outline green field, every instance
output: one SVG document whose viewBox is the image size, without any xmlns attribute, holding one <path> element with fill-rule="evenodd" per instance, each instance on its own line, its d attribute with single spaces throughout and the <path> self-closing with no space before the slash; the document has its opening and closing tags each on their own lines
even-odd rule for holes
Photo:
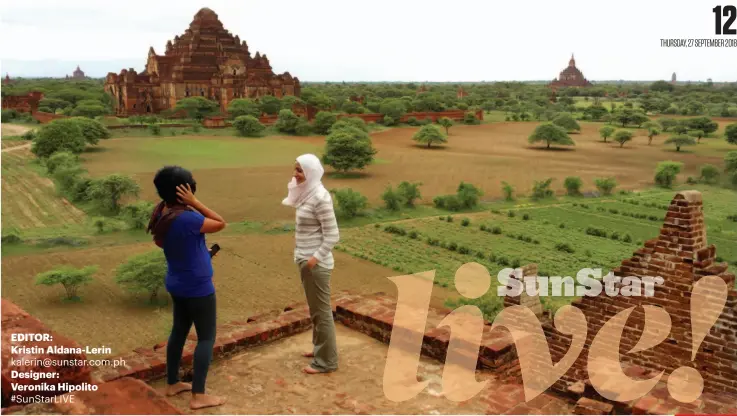
<svg viewBox="0 0 737 416">
<path fill-rule="evenodd" d="M 436 283 L 453 289 L 453 276 L 458 267 L 467 262 L 476 262 L 487 266 L 495 283 L 497 273 L 503 269 L 533 263 L 538 264 L 540 276 L 574 276 L 582 268 L 602 268 L 602 276 L 628 258 L 647 240 L 657 237 L 668 205 L 677 191 L 654 190 L 640 193 L 596 198 L 569 198 L 541 203 L 494 203 L 483 213 L 453 214 L 449 223 L 446 216 L 436 216 L 393 223 L 404 231 L 405 235 L 388 232 L 385 226 L 366 226 L 345 230 L 338 249 L 407 274 L 430 270 L 436 270 Z M 696 185 L 703 193 L 708 243 L 717 245 L 718 260 L 727 261 L 733 273 L 737 268 L 737 222 L 726 218 L 733 214 L 737 193 L 729 190 Z M 489 317 L 500 307 L 500 301 L 491 292 L 475 303 L 484 306 Z M 572 300 L 564 298 L 543 298 L 544 306 L 553 309 Z M 591 235 L 586 231 L 594 228 L 605 233 L 606 237 Z M 560 244 L 565 244 L 572 250 L 560 251 Z M 463 218 L 470 220 L 467 226 L 463 225 Z"/>
</svg>

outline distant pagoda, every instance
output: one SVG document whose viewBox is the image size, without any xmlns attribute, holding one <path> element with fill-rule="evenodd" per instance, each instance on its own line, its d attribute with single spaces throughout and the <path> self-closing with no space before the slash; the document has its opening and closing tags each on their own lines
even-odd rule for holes
<svg viewBox="0 0 737 416">
<path fill-rule="evenodd" d="M 578 87 L 589 87 L 591 84 L 584 76 L 581 71 L 577 68 L 573 54 L 572 55 L 567 68 L 560 72 L 559 77 L 554 80 L 548 85 L 553 88 Z"/>
</svg>

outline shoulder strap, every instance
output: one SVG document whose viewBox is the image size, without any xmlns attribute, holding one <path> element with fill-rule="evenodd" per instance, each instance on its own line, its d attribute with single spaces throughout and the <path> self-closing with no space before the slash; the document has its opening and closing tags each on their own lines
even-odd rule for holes
<svg viewBox="0 0 737 416">
<path fill-rule="evenodd" d="M 160 247 L 163 247 L 163 243 L 172 223 L 178 216 L 187 211 L 192 211 L 191 207 L 177 207 L 166 212 L 167 213 L 162 214 L 165 205 L 163 201 L 154 209 L 147 230 L 147 231 L 153 235 L 154 242 Z"/>
</svg>

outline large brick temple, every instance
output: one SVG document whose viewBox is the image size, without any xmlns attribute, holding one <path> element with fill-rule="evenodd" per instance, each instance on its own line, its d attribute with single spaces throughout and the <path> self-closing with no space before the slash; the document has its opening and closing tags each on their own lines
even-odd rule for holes
<svg viewBox="0 0 737 416">
<path fill-rule="evenodd" d="M 572 55 L 568 65 L 564 70 L 560 72 L 559 77 L 553 80 L 548 86 L 555 88 L 574 87 L 589 87 L 591 84 L 584 76 L 580 70 L 576 67 L 576 63 L 573 54 Z"/>
<path fill-rule="evenodd" d="M 274 74 L 266 56 L 258 52 L 252 57 L 246 43 L 226 30 L 215 12 L 208 8 L 203 8 L 195 16 L 188 29 L 181 35 L 167 42 L 165 54 L 160 56 L 150 47 L 145 69 L 141 74 L 132 69 L 123 69 L 119 74 L 108 73 L 105 83 L 105 91 L 112 95 L 116 114 L 120 115 L 154 113 L 174 108 L 177 101 L 190 96 L 202 96 L 218 102 L 222 111 L 226 110 L 230 101 L 237 98 L 257 98 L 269 95 L 280 97 L 287 95 L 300 96 L 300 81 L 286 72 L 280 75 Z"/>
</svg>

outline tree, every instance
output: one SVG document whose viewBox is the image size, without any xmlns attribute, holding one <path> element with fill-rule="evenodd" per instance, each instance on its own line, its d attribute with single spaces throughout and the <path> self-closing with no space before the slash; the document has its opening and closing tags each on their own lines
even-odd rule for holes
<svg viewBox="0 0 737 416">
<path fill-rule="evenodd" d="M 398 99 L 387 99 L 382 102 L 378 111 L 386 117 L 390 117 L 391 121 L 391 125 L 398 122 L 401 118 L 407 111 L 407 109 L 403 101 Z"/>
<path fill-rule="evenodd" d="M 445 128 L 446 132 L 446 135 L 449 135 L 449 128 L 453 126 L 453 122 L 450 118 L 446 117 L 443 117 L 438 120 L 438 124 Z"/>
<path fill-rule="evenodd" d="M 685 135 L 677 135 L 668 139 L 663 143 L 668 144 L 673 144 L 676 146 L 676 150 L 679 151 L 682 146 L 686 146 L 695 145 L 696 141 L 692 137 Z"/>
<path fill-rule="evenodd" d="M 279 115 L 276 123 L 275 124 L 275 128 L 279 131 L 284 133 L 293 134 L 297 132 L 297 128 L 300 122 L 300 117 L 295 114 L 292 110 L 287 109 L 279 110 Z"/>
<path fill-rule="evenodd" d="M 36 284 L 41 285 L 52 286 L 60 283 L 64 288 L 66 293 L 67 299 L 71 300 L 80 299 L 77 295 L 78 289 L 82 286 L 87 284 L 92 281 L 92 275 L 97 272 L 98 266 L 90 266 L 79 269 L 66 265 L 46 272 L 41 273 L 36 276 Z"/>
<path fill-rule="evenodd" d="M 144 230 L 148 224 L 151 215 L 154 208 L 154 204 L 147 201 L 140 201 L 124 206 L 121 213 L 130 228 L 136 230 Z"/>
<path fill-rule="evenodd" d="M 126 262 L 116 269 L 116 283 L 122 286 L 130 292 L 144 292 L 149 294 L 149 302 L 153 304 L 157 301 L 159 290 L 164 286 L 167 270 L 167 263 L 163 251 L 158 249 L 153 251 L 131 257 Z"/>
<path fill-rule="evenodd" d="M 238 98 L 240 99 L 233 99 L 228 106 L 227 110 L 229 117 L 235 119 L 241 116 L 251 116 L 258 119 L 261 114 L 261 110 L 258 104 L 254 101 L 250 99 Z"/>
<path fill-rule="evenodd" d="M 671 161 L 662 161 L 664 162 L 659 162 L 656 168 L 655 183 L 659 186 L 666 188 L 670 188 L 675 181 L 677 174 L 680 173 L 683 163 L 679 162 Z"/>
<path fill-rule="evenodd" d="M 355 191 L 350 188 L 344 188 L 346 189 L 330 190 L 335 195 L 338 207 L 338 211 L 341 216 L 348 218 L 353 218 L 360 214 L 368 205 L 366 197 Z"/>
<path fill-rule="evenodd" d="M 631 141 L 633 137 L 633 133 L 631 131 L 625 130 L 620 130 L 615 133 L 614 140 L 620 143 L 620 148 L 622 148 L 626 142 Z"/>
<path fill-rule="evenodd" d="M 581 194 L 580 190 L 582 185 L 582 180 L 578 177 L 566 177 L 564 181 L 564 186 L 567 190 L 567 194 L 571 196 L 580 196 Z"/>
<path fill-rule="evenodd" d="M 426 144 L 429 149 L 434 142 L 441 143 L 446 143 L 447 139 L 442 133 L 438 127 L 433 125 L 425 125 L 413 136 L 413 140 L 423 144 Z"/>
<path fill-rule="evenodd" d="M 727 126 L 726 125 L 725 132 L 725 137 L 728 143 L 735 145 L 737 145 L 737 123 L 734 123 Z"/>
<path fill-rule="evenodd" d="M 71 111 L 71 115 L 77 117 L 83 117 L 92 118 L 106 114 L 108 112 L 105 107 L 100 104 L 95 105 L 89 104 L 84 104 L 82 105 L 78 105 Z"/>
<path fill-rule="evenodd" d="M 579 131 L 581 130 L 580 126 L 574 118 L 569 114 L 559 114 L 553 121 L 553 124 L 562 127 L 566 132 Z"/>
<path fill-rule="evenodd" d="M 662 118 L 664 119 L 660 119 L 660 123 L 664 132 L 667 132 L 674 127 L 679 124 L 678 120 L 673 119 L 669 118 Z"/>
<path fill-rule="evenodd" d="M 324 111 L 321 111 L 316 114 L 314 122 L 314 128 L 317 133 L 325 135 L 330 133 L 329 131 L 333 124 L 337 122 L 337 115 L 333 113 Z"/>
<path fill-rule="evenodd" d="M 365 122 L 360 118 L 356 117 L 342 117 L 330 127 L 329 134 L 335 130 L 341 129 L 347 127 L 353 127 L 363 131 L 367 133 L 369 129 Z"/>
<path fill-rule="evenodd" d="M 179 100 L 176 104 L 175 111 L 183 110 L 187 113 L 188 117 L 196 120 L 200 122 L 206 117 L 216 112 L 219 107 L 217 103 L 202 96 L 195 96 L 193 97 L 189 97 Z"/>
<path fill-rule="evenodd" d="M 701 131 L 706 135 L 716 132 L 718 129 L 718 123 L 714 122 L 708 117 L 695 117 L 687 120 L 688 125 L 690 129 Z"/>
<path fill-rule="evenodd" d="M 39 107 L 46 107 L 51 110 L 50 113 L 55 113 L 59 109 L 63 109 L 68 108 L 73 106 L 72 103 L 61 99 L 53 98 L 45 98 L 39 101 Z"/>
<path fill-rule="evenodd" d="M 62 152 L 57 152 L 51 155 L 45 162 L 46 169 L 49 174 L 53 175 L 58 169 L 66 167 L 73 167 L 78 166 L 78 156 L 70 152 L 66 151 L 60 151 Z"/>
<path fill-rule="evenodd" d="M 599 131 L 600 135 L 604 140 L 605 144 L 606 142 L 608 137 L 610 137 L 615 131 L 615 129 L 611 126 L 602 126 Z"/>
<path fill-rule="evenodd" d="M 72 120 L 79 124 L 83 135 L 88 144 L 95 145 L 102 139 L 107 139 L 112 136 L 106 126 L 99 121 L 83 117 L 73 117 L 68 120 Z"/>
<path fill-rule="evenodd" d="M 574 141 L 569 137 L 567 132 L 561 127 L 552 123 L 545 123 L 538 126 L 528 140 L 531 145 L 538 142 L 546 142 L 548 150 L 552 144 L 563 145 L 575 145 Z"/>
<path fill-rule="evenodd" d="M 700 143 L 701 138 L 705 135 L 705 132 L 701 130 L 693 130 L 688 132 L 689 135 L 697 138 L 697 143 Z"/>
<path fill-rule="evenodd" d="M 334 168 L 340 172 L 346 172 L 353 169 L 361 169 L 373 162 L 376 151 L 373 146 L 369 135 L 365 132 L 354 127 L 347 127 L 339 129 L 333 129 L 326 139 L 326 143 L 325 152 L 322 159 L 323 163 Z"/>
<path fill-rule="evenodd" d="M 38 131 L 37 137 L 33 142 L 31 150 L 34 154 L 40 158 L 46 158 L 59 151 L 67 151 L 74 154 L 80 154 L 86 148 L 86 141 L 81 128 L 80 123 L 70 119 L 57 119 L 48 124 L 42 126 Z"/>
<path fill-rule="evenodd" d="M 704 181 L 705 183 L 709 184 L 716 183 L 720 175 L 719 168 L 711 164 L 705 164 L 701 166 L 700 173 L 700 179 Z"/>
<path fill-rule="evenodd" d="M 652 141 L 654 136 L 656 136 L 660 134 L 660 130 L 656 127 L 650 127 L 649 126 L 647 135 L 648 137 L 648 145 L 651 145 Z"/>
<path fill-rule="evenodd" d="M 268 114 L 272 115 L 279 114 L 282 109 L 281 103 L 279 99 L 273 96 L 267 95 L 268 96 L 261 97 L 259 102 L 259 106 L 262 112 Z M 291 109 L 286 109 L 291 111 Z"/>
<path fill-rule="evenodd" d="M 635 125 L 639 127 L 643 125 L 645 123 L 649 121 L 649 119 L 646 115 L 641 112 L 635 110 L 630 118 L 630 123 Z"/>
<path fill-rule="evenodd" d="M 95 202 L 101 208 L 110 213 L 117 214 L 120 209 L 120 203 L 121 199 L 127 196 L 137 196 L 140 190 L 139 186 L 131 177 L 119 174 L 112 174 L 105 177 L 93 179 L 87 191 L 88 200 Z"/>
<path fill-rule="evenodd" d="M 610 195 L 617 184 L 615 178 L 611 177 L 607 178 L 595 178 L 595 185 L 602 195 Z"/>
<path fill-rule="evenodd" d="M 234 127 L 241 136 L 248 137 L 258 137 L 264 131 L 265 127 L 256 117 L 249 115 L 243 115 L 236 117 L 233 123 Z"/>
</svg>

